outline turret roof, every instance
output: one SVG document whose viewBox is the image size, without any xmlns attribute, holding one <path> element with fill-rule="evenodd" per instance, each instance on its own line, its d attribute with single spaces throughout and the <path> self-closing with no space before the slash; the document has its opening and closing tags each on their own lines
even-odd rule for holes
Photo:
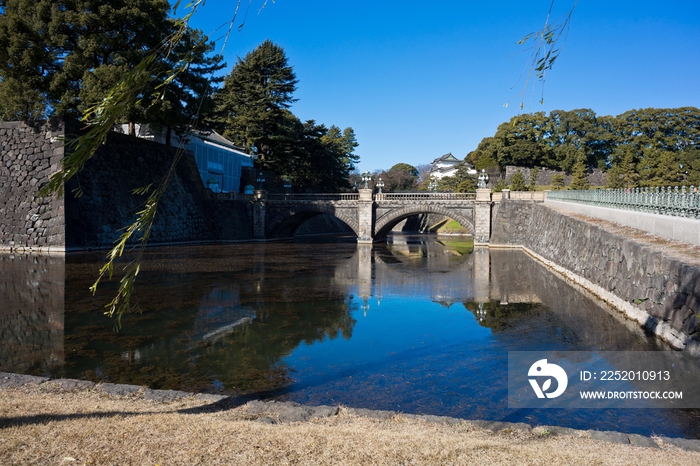
<svg viewBox="0 0 700 466">
<path fill-rule="evenodd" d="M 442 162 L 454 162 L 456 163 L 460 161 L 450 153 L 448 153 L 436 159 L 430 164 L 434 164 Z"/>
</svg>

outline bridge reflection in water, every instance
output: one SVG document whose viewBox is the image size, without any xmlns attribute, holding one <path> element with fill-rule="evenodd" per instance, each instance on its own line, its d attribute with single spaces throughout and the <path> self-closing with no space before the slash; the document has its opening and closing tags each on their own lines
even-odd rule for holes
<svg viewBox="0 0 700 466">
<path fill-rule="evenodd" d="M 395 235 L 387 246 L 360 244 L 354 257 L 343 267 L 338 267 L 335 277 L 335 283 L 351 288 L 357 282 L 357 294 L 366 301 L 373 296 L 380 300 L 383 294 L 408 295 L 421 295 L 440 303 L 497 301 L 503 304 L 514 303 L 541 303 L 540 298 L 532 291 L 531 284 L 514 274 L 504 275 L 512 267 L 512 255 L 504 251 L 495 251 L 493 259 L 496 263 L 492 266 L 492 252 L 486 247 L 471 248 L 466 241 L 454 239 L 438 241 L 431 237 Z"/>
<path fill-rule="evenodd" d="M 548 310 L 548 317 L 575 331 L 589 347 L 608 350 L 635 347 L 642 331 L 623 319 L 617 325 L 625 331 L 610 331 L 615 318 L 596 306 L 586 297 L 521 252 L 477 247 L 457 238 L 394 235 L 388 244 L 260 244 L 153 249 L 147 253 L 136 295 L 145 314 L 126 317 L 124 331 L 114 334 L 111 324 L 102 314 L 102 304 L 117 285 L 107 285 L 95 299 L 86 291 L 93 278 L 94 265 L 102 258 L 98 255 L 83 255 L 71 258 L 67 267 L 63 257 L 0 255 L 0 302 L 4 303 L 0 312 L 0 371 L 83 377 L 87 366 L 94 366 L 87 372 L 94 377 L 99 358 L 82 356 L 106 351 L 105 341 L 128 363 L 145 362 L 149 358 L 162 359 L 175 341 L 189 341 L 188 345 L 224 341 L 274 318 L 285 327 L 279 316 L 288 316 L 298 334 L 287 343 L 318 340 L 333 333 L 352 333 L 351 313 L 356 304 L 367 318 L 380 309 L 383 296 L 411 296 L 447 306 L 462 305 L 485 327 L 498 327 L 494 320 L 500 308 L 520 304 L 543 304 Z M 320 308 L 340 313 L 342 326 L 334 330 L 313 313 Z M 287 344 L 265 364 L 277 363 L 290 348 Z M 70 349 L 64 348 L 64 319 L 66 328 Z M 309 334 L 299 330 L 307 324 Z M 265 332 L 258 334 L 262 344 Z M 147 378 L 137 380 L 149 384 Z"/>
<path fill-rule="evenodd" d="M 82 254 L 59 258 L 26 260 L 25 256 L 1 256 L 0 303 L 10 303 L 0 309 L 0 371 L 150 385 L 154 388 L 234 392 L 312 403 L 341 403 L 352 406 L 468 417 L 585 426 L 641 433 L 652 424 L 656 433 L 700 435 L 693 413 L 649 414 L 644 410 L 608 414 L 576 412 L 574 417 L 553 413 L 510 412 L 505 405 L 507 352 L 513 350 L 656 350 L 664 348 L 628 321 L 620 320 L 522 252 L 476 247 L 459 238 L 392 235 L 389 244 L 324 243 L 263 243 L 148 249 L 135 296 L 145 313 L 127 316 L 122 331 L 116 334 L 101 308 L 116 290 L 116 283 L 106 284 L 95 298 L 88 291 L 102 254 Z"/>
</svg>

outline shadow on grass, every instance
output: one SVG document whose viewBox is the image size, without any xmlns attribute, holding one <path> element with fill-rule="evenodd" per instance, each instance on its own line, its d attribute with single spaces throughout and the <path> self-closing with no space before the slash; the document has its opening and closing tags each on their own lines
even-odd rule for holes
<svg viewBox="0 0 700 466">
<path fill-rule="evenodd" d="M 171 413 L 188 414 L 196 414 L 213 413 L 230 410 L 241 406 L 249 401 L 258 399 L 257 397 L 249 396 L 237 396 L 235 397 L 228 397 L 215 402 L 196 407 L 167 411 L 144 411 L 140 412 L 126 411 L 98 411 L 90 413 L 54 414 L 40 414 L 23 416 L 5 417 L 0 416 L 0 429 L 29 425 L 39 425 L 51 422 L 58 422 L 85 419 L 98 418 L 126 417 L 156 414 L 167 414 Z"/>
</svg>

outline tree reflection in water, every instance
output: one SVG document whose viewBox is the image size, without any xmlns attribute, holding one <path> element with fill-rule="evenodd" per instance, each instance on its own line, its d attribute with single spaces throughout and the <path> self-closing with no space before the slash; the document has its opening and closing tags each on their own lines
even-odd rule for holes
<svg viewBox="0 0 700 466">
<path fill-rule="evenodd" d="M 467 242 L 406 236 L 386 245 L 276 243 L 157 248 L 147 251 L 135 297 L 145 313 L 128 315 L 119 334 L 102 312 L 102 305 L 115 293 L 116 283 L 107 283 L 96 298 L 86 292 L 102 259 L 99 254 L 67 255 L 65 269 L 65 300 L 50 300 L 43 291 L 63 287 L 63 273 L 43 273 L 53 265 L 39 261 L 0 261 L 0 272 L 8 277 L 0 295 L 14 309 L 0 316 L 10 330 L 31 316 L 33 324 L 3 336 L 0 369 L 35 374 L 144 385 L 155 388 L 250 394 L 315 404 L 342 404 L 358 407 L 624 431 L 649 434 L 650 426 L 664 435 L 698 435 L 697 411 L 614 410 L 609 412 L 507 409 L 507 351 L 538 350 L 659 350 L 665 348 L 636 325 L 609 312 L 521 251 L 475 248 Z M 26 308 L 48 310 L 25 315 Z"/>
<path fill-rule="evenodd" d="M 133 317 L 132 322 L 119 333 L 114 333 L 110 326 L 105 326 L 102 317 L 92 312 L 86 321 L 79 323 L 70 318 L 70 334 L 66 338 L 69 372 L 72 377 L 86 377 L 93 380 L 147 385 L 153 388 L 162 388 L 211 391 L 221 387 L 240 393 L 268 391 L 280 388 L 290 383 L 290 368 L 279 362 L 303 342 L 308 345 L 328 339 L 350 338 L 355 321 L 351 315 L 352 309 L 348 300 L 341 298 L 310 302 L 284 302 L 272 303 L 259 310 L 255 304 L 245 309 L 239 308 L 237 313 L 227 313 L 235 316 L 250 315 L 244 322 L 217 334 L 215 329 L 203 335 L 201 322 L 196 322 L 202 315 L 171 308 L 167 313 L 155 311 Z M 241 322 L 239 318 L 228 322 Z"/>
</svg>

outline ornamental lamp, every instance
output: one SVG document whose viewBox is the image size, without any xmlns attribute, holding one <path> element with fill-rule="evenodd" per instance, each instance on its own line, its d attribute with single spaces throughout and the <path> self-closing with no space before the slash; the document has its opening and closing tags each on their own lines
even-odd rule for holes
<svg viewBox="0 0 700 466">
<path fill-rule="evenodd" d="M 369 189 L 369 185 L 368 184 L 372 179 L 371 173 L 368 171 L 366 171 L 362 173 L 362 182 L 364 182 L 364 189 Z"/>
<path fill-rule="evenodd" d="M 381 177 L 379 177 L 377 183 L 376 182 L 376 186 L 378 189 L 378 193 L 380 194 L 382 193 L 382 189 L 384 186 L 384 182 L 383 182 Z"/>
<path fill-rule="evenodd" d="M 482 170 L 478 177 L 478 188 L 483 189 L 485 189 L 489 180 L 489 176 L 488 175 L 485 171 L 485 169 L 482 169 Z"/>
<path fill-rule="evenodd" d="M 432 192 L 437 192 L 438 182 L 436 179 L 431 177 L 430 180 L 428 187 L 429 191 Z"/>
</svg>

